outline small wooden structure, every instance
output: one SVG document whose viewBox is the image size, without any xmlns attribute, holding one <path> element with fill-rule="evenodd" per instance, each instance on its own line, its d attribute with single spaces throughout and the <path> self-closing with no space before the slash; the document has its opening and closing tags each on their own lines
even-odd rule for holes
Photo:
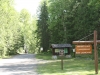
<svg viewBox="0 0 100 75">
<path fill-rule="evenodd" d="M 63 53 L 66 55 L 69 55 L 70 54 L 70 50 L 72 46 L 70 45 L 72 44 L 51 44 L 52 51 L 53 55 L 59 55 L 59 51 L 62 50 L 67 51 Z M 56 49 L 60 50 L 57 52 L 55 52 L 55 48 Z"/>
</svg>

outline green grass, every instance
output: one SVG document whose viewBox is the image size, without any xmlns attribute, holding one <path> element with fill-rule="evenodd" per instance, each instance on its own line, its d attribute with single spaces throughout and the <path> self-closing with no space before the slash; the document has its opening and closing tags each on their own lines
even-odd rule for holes
<svg viewBox="0 0 100 75">
<path fill-rule="evenodd" d="M 51 59 L 52 54 L 50 53 L 39 53 L 41 54 L 36 54 L 36 58 L 41 59 L 47 60 L 51 60 L 52 58 Z"/>
<path fill-rule="evenodd" d="M 39 64 L 38 66 L 38 70 L 37 70 L 40 74 L 41 75 L 96 75 L 95 72 L 94 60 L 89 60 L 85 58 L 73 58 L 69 59 L 64 59 L 63 62 L 64 60 L 63 65 L 63 70 L 61 70 L 61 59 L 53 60 L 46 60 L 51 62 L 48 62 L 44 64 Z M 41 56 L 38 55 L 37 59 L 39 56 L 39 60 L 40 58 L 43 59 L 45 58 L 46 59 L 52 59 L 50 57 L 52 56 L 47 55 L 49 56 L 45 55 L 41 54 L 43 55 Z M 100 73 L 97 74 L 100 75 Z M 100 67 L 100 64 L 99 65 Z"/>
</svg>

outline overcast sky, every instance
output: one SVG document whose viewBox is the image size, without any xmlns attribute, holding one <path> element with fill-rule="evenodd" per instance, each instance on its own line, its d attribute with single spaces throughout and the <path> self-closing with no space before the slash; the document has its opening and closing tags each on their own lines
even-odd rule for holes
<svg viewBox="0 0 100 75">
<path fill-rule="evenodd" d="M 15 0 L 15 8 L 18 12 L 19 11 L 25 8 L 26 9 L 33 15 L 35 15 L 38 8 L 39 4 L 41 0 Z"/>
</svg>

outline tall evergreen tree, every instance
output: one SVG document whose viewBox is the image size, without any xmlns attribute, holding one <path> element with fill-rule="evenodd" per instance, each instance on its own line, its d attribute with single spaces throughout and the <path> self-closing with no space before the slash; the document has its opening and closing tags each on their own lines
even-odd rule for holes
<svg viewBox="0 0 100 75">
<path fill-rule="evenodd" d="M 46 52 L 48 50 L 49 46 L 49 34 L 48 25 L 47 20 L 48 22 L 48 17 L 47 4 L 45 0 L 41 5 L 40 8 L 40 12 L 38 17 L 37 30 L 37 38 L 41 40 L 37 43 L 41 42 L 40 43 L 40 47 L 43 47 L 43 51 Z"/>
</svg>

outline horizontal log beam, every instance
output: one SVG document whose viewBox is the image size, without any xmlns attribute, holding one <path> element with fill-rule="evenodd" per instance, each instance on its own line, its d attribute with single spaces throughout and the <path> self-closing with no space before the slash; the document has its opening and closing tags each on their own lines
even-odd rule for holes
<svg viewBox="0 0 100 75">
<path fill-rule="evenodd" d="M 94 41 L 73 41 L 73 44 L 94 44 Z M 100 40 L 97 40 L 97 43 L 100 44 Z"/>
</svg>

